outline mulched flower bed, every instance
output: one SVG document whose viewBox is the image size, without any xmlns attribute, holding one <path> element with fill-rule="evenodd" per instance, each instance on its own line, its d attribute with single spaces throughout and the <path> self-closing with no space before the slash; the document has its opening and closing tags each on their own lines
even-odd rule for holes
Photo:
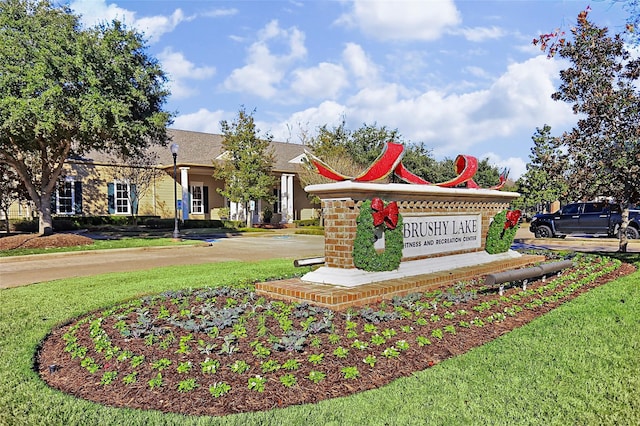
<svg viewBox="0 0 640 426">
<path fill-rule="evenodd" d="M 29 249 L 52 248 L 76 246 L 89 245 L 95 243 L 92 239 L 84 236 L 72 234 L 55 234 L 47 236 L 43 236 L 35 234 L 24 234 L 20 235 L 8 236 L 0 238 L 0 251 L 20 249 Z"/>
<path fill-rule="evenodd" d="M 525 324 L 586 291 L 635 270 L 633 266 L 606 258 L 580 255 L 575 258 L 576 266 L 560 276 L 528 283 L 527 290 L 512 286 L 501 297 L 495 289 L 483 289 L 480 281 L 462 283 L 427 294 L 411 295 L 364 308 L 338 312 L 306 305 L 267 300 L 257 296 L 249 289 L 219 288 L 169 292 L 136 300 L 108 310 L 92 313 L 54 330 L 43 343 L 36 357 L 36 366 L 42 378 L 51 386 L 69 394 L 110 406 L 149 409 L 195 415 L 220 415 L 269 409 L 339 397 L 382 386 L 397 378 L 428 368 L 446 359 L 463 353 Z"/>
</svg>

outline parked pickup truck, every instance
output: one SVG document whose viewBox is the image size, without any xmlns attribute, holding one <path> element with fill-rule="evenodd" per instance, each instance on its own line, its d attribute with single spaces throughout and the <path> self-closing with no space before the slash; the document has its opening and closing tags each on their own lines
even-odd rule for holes
<svg viewBox="0 0 640 426">
<path fill-rule="evenodd" d="M 621 221 L 621 210 L 620 205 L 603 202 L 587 202 L 585 203 L 575 203 L 566 205 L 555 213 L 535 215 L 530 224 L 530 230 L 538 238 L 564 237 L 570 234 L 585 234 L 618 237 Z M 629 213 L 629 223 L 626 236 L 630 239 L 640 239 L 640 210 L 631 209 Z"/>
</svg>

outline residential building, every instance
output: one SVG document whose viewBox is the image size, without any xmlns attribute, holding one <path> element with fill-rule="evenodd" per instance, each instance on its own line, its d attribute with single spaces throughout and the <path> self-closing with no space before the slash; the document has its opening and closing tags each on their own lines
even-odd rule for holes
<svg viewBox="0 0 640 426">
<path fill-rule="evenodd" d="M 214 134 L 168 129 L 170 140 L 166 147 L 154 148 L 157 163 L 144 169 L 152 170 L 149 183 L 137 198 L 131 193 L 144 188 L 136 188 L 135 174 L 124 172 L 126 164 L 120 164 L 111 156 L 98 152 L 91 152 L 84 156 L 68 159 L 52 200 L 52 211 L 55 216 L 74 215 L 94 216 L 115 215 L 131 215 L 134 211 L 138 215 L 174 218 L 174 186 L 177 194 L 178 215 L 182 219 L 217 219 L 246 220 L 246 215 L 250 213 L 253 223 L 261 223 L 263 210 L 268 206 L 273 212 L 272 223 L 290 223 L 294 220 L 318 217 L 319 205 L 312 205 L 300 182 L 298 174 L 305 154 L 303 145 L 279 142 L 272 142 L 275 160 L 272 171 L 278 183 L 272 189 L 276 202 L 268 204 L 262 200 L 254 200 L 248 213 L 243 207 L 231 202 L 223 197 L 217 190 L 224 187 L 224 182 L 213 178 L 214 162 L 224 161 L 225 153 L 222 146 L 223 136 Z M 24 205 L 15 205 L 10 211 L 10 218 L 31 217 L 33 210 Z M 174 166 L 173 157 L 169 147 L 173 143 L 178 144 L 179 148 L 176 159 L 176 178 L 174 182 Z"/>
</svg>

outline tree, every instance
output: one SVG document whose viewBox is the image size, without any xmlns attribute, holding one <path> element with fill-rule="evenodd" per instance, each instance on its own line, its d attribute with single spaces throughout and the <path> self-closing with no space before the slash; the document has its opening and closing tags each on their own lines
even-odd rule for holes
<svg viewBox="0 0 640 426">
<path fill-rule="evenodd" d="M 627 18 L 626 28 L 629 35 L 629 39 L 631 43 L 637 46 L 640 42 L 640 0 L 623 0 L 624 2 L 623 7 L 629 14 Z M 621 0 L 611 0 L 615 2 Z"/>
<path fill-rule="evenodd" d="M 28 195 L 24 186 L 20 181 L 14 170 L 5 164 L 0 164 L 0 212 L 3 213 L 5 220 L 5 230 L 10 233 L 9 212 L 10 206 L 17 202 L 25 201 L 28 199 Z"/>
<path fill-rule="evenodd" d="M 569 190 L 566 178 L 567 158 L 561 147 L 561 139 L 551 136 L 551 127 L 545 124 L 542 129 L 538 128 L 532 138 L 534 145 L 529 156 L 530 162 L 526 165 L 527 171 L 518 181 L 519 191 L 522 195 L 522 206 L 525 210 L 530 209 L 540 210 L 540 206 L 556 200 L 565 200 Z"/>
<path fill-rule="evenodd" d="M 387 141 L 394 141 L 400 143 L 404 143 L 397 129 L 390 130 L 384 126 L 380 127 L 376 124 L 364 124 L 359 128 L 353 131 L 346 128 L 346 121 L 343 116 L 340 124 L 331 128 L 326 125 L 320 126 L 315 137 L 309 136 L 307 132 L 303 132 L 300 137 L 303 144 L 309 147 L 313 154 L 319 157 L 337 171 L 348 176 L 357 176 L 374 162 L 383 150 Z M 307 170 L 301 174 L 301 180 L 306 185 L 316 183 L 327 182 L 326 178 L 316 177 L 317 173 L 312 165 L 308 165 Z"/>
<path fill-rule="evenodd" d="M 113 161 L 115 165 L 111 170 L 112 179 L 128 184 L 129 191 L 127 192 L 131 215 L 134 225 L 137 225 L 138 211 L 139 201 L 146 195 L 156 179 L 165 174 L 155 166 L 158 164 L 158 154 L 151 152 L 146 152 L 138 156 L 132 157 L 114 156 Z"/>
<path fill-rule="evenodd" d="M 166 125 L 170 122 L 171 114 L 161 109 L 169 93 L 165 88 L 166 78 L 157 60 L 147 55 L 145 41 L 141 35 L 126 28 L 117 21 L 86 30 L 80 29 L 79 20 L 66 6 L 54 7 L 49 1 L 27 0 L 7 0 L 0 2 L 0 162 L 13 168 L 24 184 L 40 216 L 39 231 L 44 235 L 52 232 L 51 196 L 61 175 L 65 160 L 72 155 L 81 155 L 91 150 L 114 153 L 127 157 L 137 155 L 152 144 L 166 144 Z"/>
<path fill-rule="evenodd" d="M 271 146 L 272 136 L 267 134 L 264 139 L 259 137 L 259 131 L 256 127 L 252 113 L 248 114 L 243 106 L 234 121 L 230 123 L 225 120 L 220 122 L 221 130 L 224 137 L 222 147 L 227 158 L 220 164 L 215 164 L 214 177 L 225 181 L 225 187 L 217 189 L 219 193 L 233 202 L 244 204 L 245 212 L 249 212 L 249 203 L 253 200 L 273 201 L 273 188 L 275 184 L 275 178 L 272 174 L 272 166 L 274 162 L 274 154 Z M 247 226 L 251 226 L 251 216 L 247 214 Z"/>
<path fill-rule="evenodd" d="M 623 207 L 620 235 L 620 251 L 626 252 L 627 243 L 626 232 L 630 204 L 640 202 L 640 93 L 637 88 L 640 75 L 640 59 L 631 59 L 620 33 L 609 37 L 607 28 L 599 28 L 588 20 L 588 10 L 578 14 L 577 25 L 571 31 L 574 40 L 560 43 L 557 53 L 572 63 L 570 67 L 560 72 L 561 83 L 559 89 L 552 96 L 553 100 L 563 101 L 572 104 L 574 113 L 580 117 L 575 127 L 561 136 L 562 143 L 567 149 L 569 164 L 569 186 L 578 197 L 588 198 L 606 196 L 615 198 Z"/>
<path fill-rule="evenodd" d="M 405 153 L 402 162 L 406 168 L 416 175 L 430 182 L 441 182 L 446 179 L 441 179 L 442 177 L 440 173 L 441 169 L 440 165 L 435 159 L 432 154 L 432 150 L 428 148 L 424 142 L 405 144 Z"/>
<path fill-rule="evenodd" d="M 478 169 L 473 179 L 478 186 L 482 188 L 489 188 L 497 184 L 500 179 L 500 170 L 495 166 L 490 164 L 488 157 L 478 161 Z M 427 179 L 434 183 L 443 182 L 454 178 L 457 176 L 454 159 L 447 157 L 436 165 L 438 166 L 430 173 L 431 179 Z M 459 187 L 466 187 L 466 183 L 462 183 Z"/>
</svg>

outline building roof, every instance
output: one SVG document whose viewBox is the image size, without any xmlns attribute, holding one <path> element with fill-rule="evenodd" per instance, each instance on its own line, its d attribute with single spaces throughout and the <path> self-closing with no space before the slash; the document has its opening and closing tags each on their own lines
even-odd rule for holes
<svg viewBox="0 0 640 426">
<path fill-rule="evenodd" d="M 177 160 L 178 166 L 195 166 L 212 167 L 215 159 L 219 159 L 223 155 L 222 143 L 223 135 L 173 129 L 167 129 L 167 134 L 170 139 L 167 147 L 156 147 L 151 150 L 158 155 L 158 166 L 163 167 L 173 166 L 173 158 L 169 147 L 173 142 L 179 145 Z M 299 163 L 305 151 L 304 145 L 272 141 L 274 157 L 273 171 L 293 173 L 299 171 Z M 113 157 L 101 152 L 93 151 L 77 160 L 105 164 L 113 164 Z"/>
</svg>

